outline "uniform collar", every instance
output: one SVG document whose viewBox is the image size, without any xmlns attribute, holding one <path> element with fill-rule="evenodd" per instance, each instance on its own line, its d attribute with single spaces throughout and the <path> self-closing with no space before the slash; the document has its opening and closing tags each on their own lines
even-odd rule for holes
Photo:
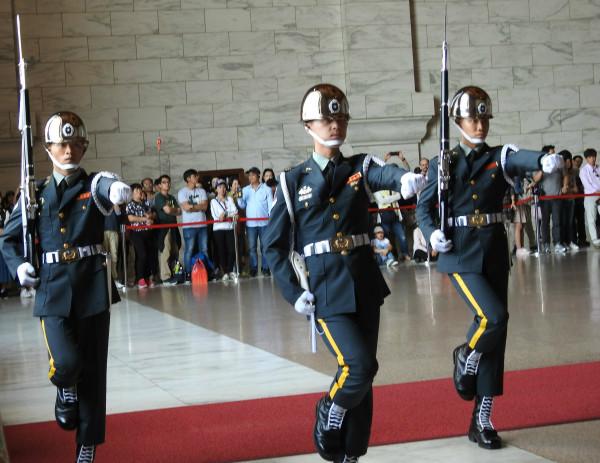
<svg viewBox="0 0 600 463">
<path fill-rule="evenodd" d="M 78 179 L 81 174 L 81 169 L 79 168 L 74 172 L 66 176 L 65 176 L 58 172 L 57 171 L 53 171 L 53 176 L 57 185 L 59 185 L 63 179 L 66 179 L 67 185 L 69 186 L 73 185 L 76 180 Z"/>
<path fill-rule="evenodd" d="M 476 153 L 481 153 L 485 145 L 485 143 L 483 143 L 474 148 L 472 148 L 465 144 L 461 141 L 460 143 L 459 141 L 459 145 L 465 155 L 467 156 L 473 151 Z"/>
<path fill-rule="evenodd" d="M 331 161 L 335 164 L 340 156 L 340 154 L 338 154 L 332 158 L 331 159 L 324 156 L 314 151 L 313 152 L 312 157 L 313 159 L 319 167 L 321 171 L 323 171 L 327 165 L 329 161 Z"/>
</svg>

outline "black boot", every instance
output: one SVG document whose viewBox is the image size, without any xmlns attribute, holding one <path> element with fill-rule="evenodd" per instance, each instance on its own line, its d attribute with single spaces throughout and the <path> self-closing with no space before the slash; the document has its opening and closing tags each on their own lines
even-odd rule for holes
<svg viewBox="0 0 600 463">
<path fill-rule="evenodd" d="M 318 401 L 316 408 L 316 419 L 313 436 L 315 445 L 318 453 L 324 460 L 333 461 L 340 455 L 344 454 L 342 442 L 342 433 L 340 428 L 331 427 L 329 421 L 329 413 L 333 403 L 327 394 Z"/>
<path fill-rule="evenodd" d="M 454 368 L 453 374 L 454 386 L 459 396 L 464 400 L 470 401 L 474 398 L 476 390 L 476 374 L 467 374 L 466 367 L 468 356 L 472 351 L 466 343 L 455 348 L 453 352 Z"/>
<path fill-rule="evenodd" d="M 77 447 L 76 458 L 75 463 L 93 463 L 95 458 L 95 453 L 96 445 L 86 445 L 78 444 Z"/>
<path fill-rule="evenodd" d="M 65 430 L 72 430 L 76 429 L 79 423 L 77 390 L 75 386 L 70 388 L 57 388 L 57 395 L 55 405 L 55 417 L 56 421 L 61 428 Z"/>
<path fill-rule="evenodd" d="M 493 426 L 490 419 L 493 397 L 483 397 L 477 396 L 468 435 L 469 440 L 477 443 L 479 447 L 486 449 L 500 449 L 502 445 L 502 440 Z"/>
<path fill-rule="evenodd" d="M 334 460 L 334 463 L 358 463 L 359 459 L 359 457 L 349 456 L 345 455 L 339 457 Z"/>
</svg>

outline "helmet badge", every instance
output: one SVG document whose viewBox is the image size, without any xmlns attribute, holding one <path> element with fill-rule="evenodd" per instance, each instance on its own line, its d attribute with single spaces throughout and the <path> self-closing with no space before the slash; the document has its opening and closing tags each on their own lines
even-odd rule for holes
<svg viewBox="0 0 600 463">
<path fill-rule="evenodd" d="M 65 123 L 62 128 L 62 131 L 63 137 L 68 138 L 70 138 L 74 136 L 75 130 L 72 124 L 68 123 Z"/>
<path fill-rule="evenodd" d="M 329 101 L 328 108 L 331 114 L 337 114 L 341 111 L 341 106 L 338 100 L 334 98 Z"/>
<path fill-rule="evenodd" d="M 485 103 L 484 102 L 480 102 L 477 107 L 477 113 L 480 114 L 486 114 L 487 110 L 487 107 Z"/>
</svg>

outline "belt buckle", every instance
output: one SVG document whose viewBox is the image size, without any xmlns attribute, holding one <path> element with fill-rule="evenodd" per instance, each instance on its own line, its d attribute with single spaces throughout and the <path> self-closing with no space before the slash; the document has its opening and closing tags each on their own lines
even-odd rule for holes
<svg viewBox="0 0 600 463">
<path fill-rule="evenodd" d="M 78 257 L 78 253 L 76 248 L 67 248 L 69 249 L 61 250 L 60 253 L 60 260 L 64 262 L 70 262 L 76 260 Z"/>
<path fill-rule="evenodd" d="M 353 241 L 351 236 L 343 236 L 339 237 L 336 237 L 331 240 L 331 250 L 336 253 L 347 254 L 349 250 L 353 248 Z"/>
<path fill-rule="evenodd" d="M 468 216 L 468 225 L 474 227 L 478 227 L 482 226 L 486 224 L 486 215 L 482 214 L 473 214 Z"/>
</svg>

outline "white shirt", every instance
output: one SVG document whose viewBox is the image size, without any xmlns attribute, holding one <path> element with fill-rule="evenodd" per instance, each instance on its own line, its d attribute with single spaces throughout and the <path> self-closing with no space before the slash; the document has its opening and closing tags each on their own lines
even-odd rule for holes
<svg viewBox="0 0 600 463">
<path fill-rule="evenodd" d="M 600 192 L 600 169 L 596 166 L 592 166 L 586 162 L 585 166 L 582 166 L 580 170 L 579 176 L 584 188 L 584 194 L 590 194 Z"/>
<path fill-rule="evenodd" d="M 178 202 L 180 206 L 185 202 L 191 205 L 197 205 L 204 201 L 208 200 L 206 192 L 203 188 L 195 188 L 191 189 L 186 186 L 179 190 L 177 197 Z M 182 222 L 184 223 L 206 221 L 206 213 L 203 211 L 189 212 L 185 211 L 182 206 Z M 189 228 L 206 227 L 206 225 L 192 225 L 184 228 Z"/>
<path fill-rule="evenodd" d="M 226 213 L 226 218 L 230 218 L 237 214 L 238 212 L 237 208 L 233 200 L 230 196 L 226 196 L 223 202 L 217 197 L 211 200 L 210 204 L 211 214 L 214 220 L 219 220 L 220 215 L 224 212 Z M 213 225 L 213 231 L 224 230 L 233 230 L 233 222 L 218 222 Z"/>
</svg>

